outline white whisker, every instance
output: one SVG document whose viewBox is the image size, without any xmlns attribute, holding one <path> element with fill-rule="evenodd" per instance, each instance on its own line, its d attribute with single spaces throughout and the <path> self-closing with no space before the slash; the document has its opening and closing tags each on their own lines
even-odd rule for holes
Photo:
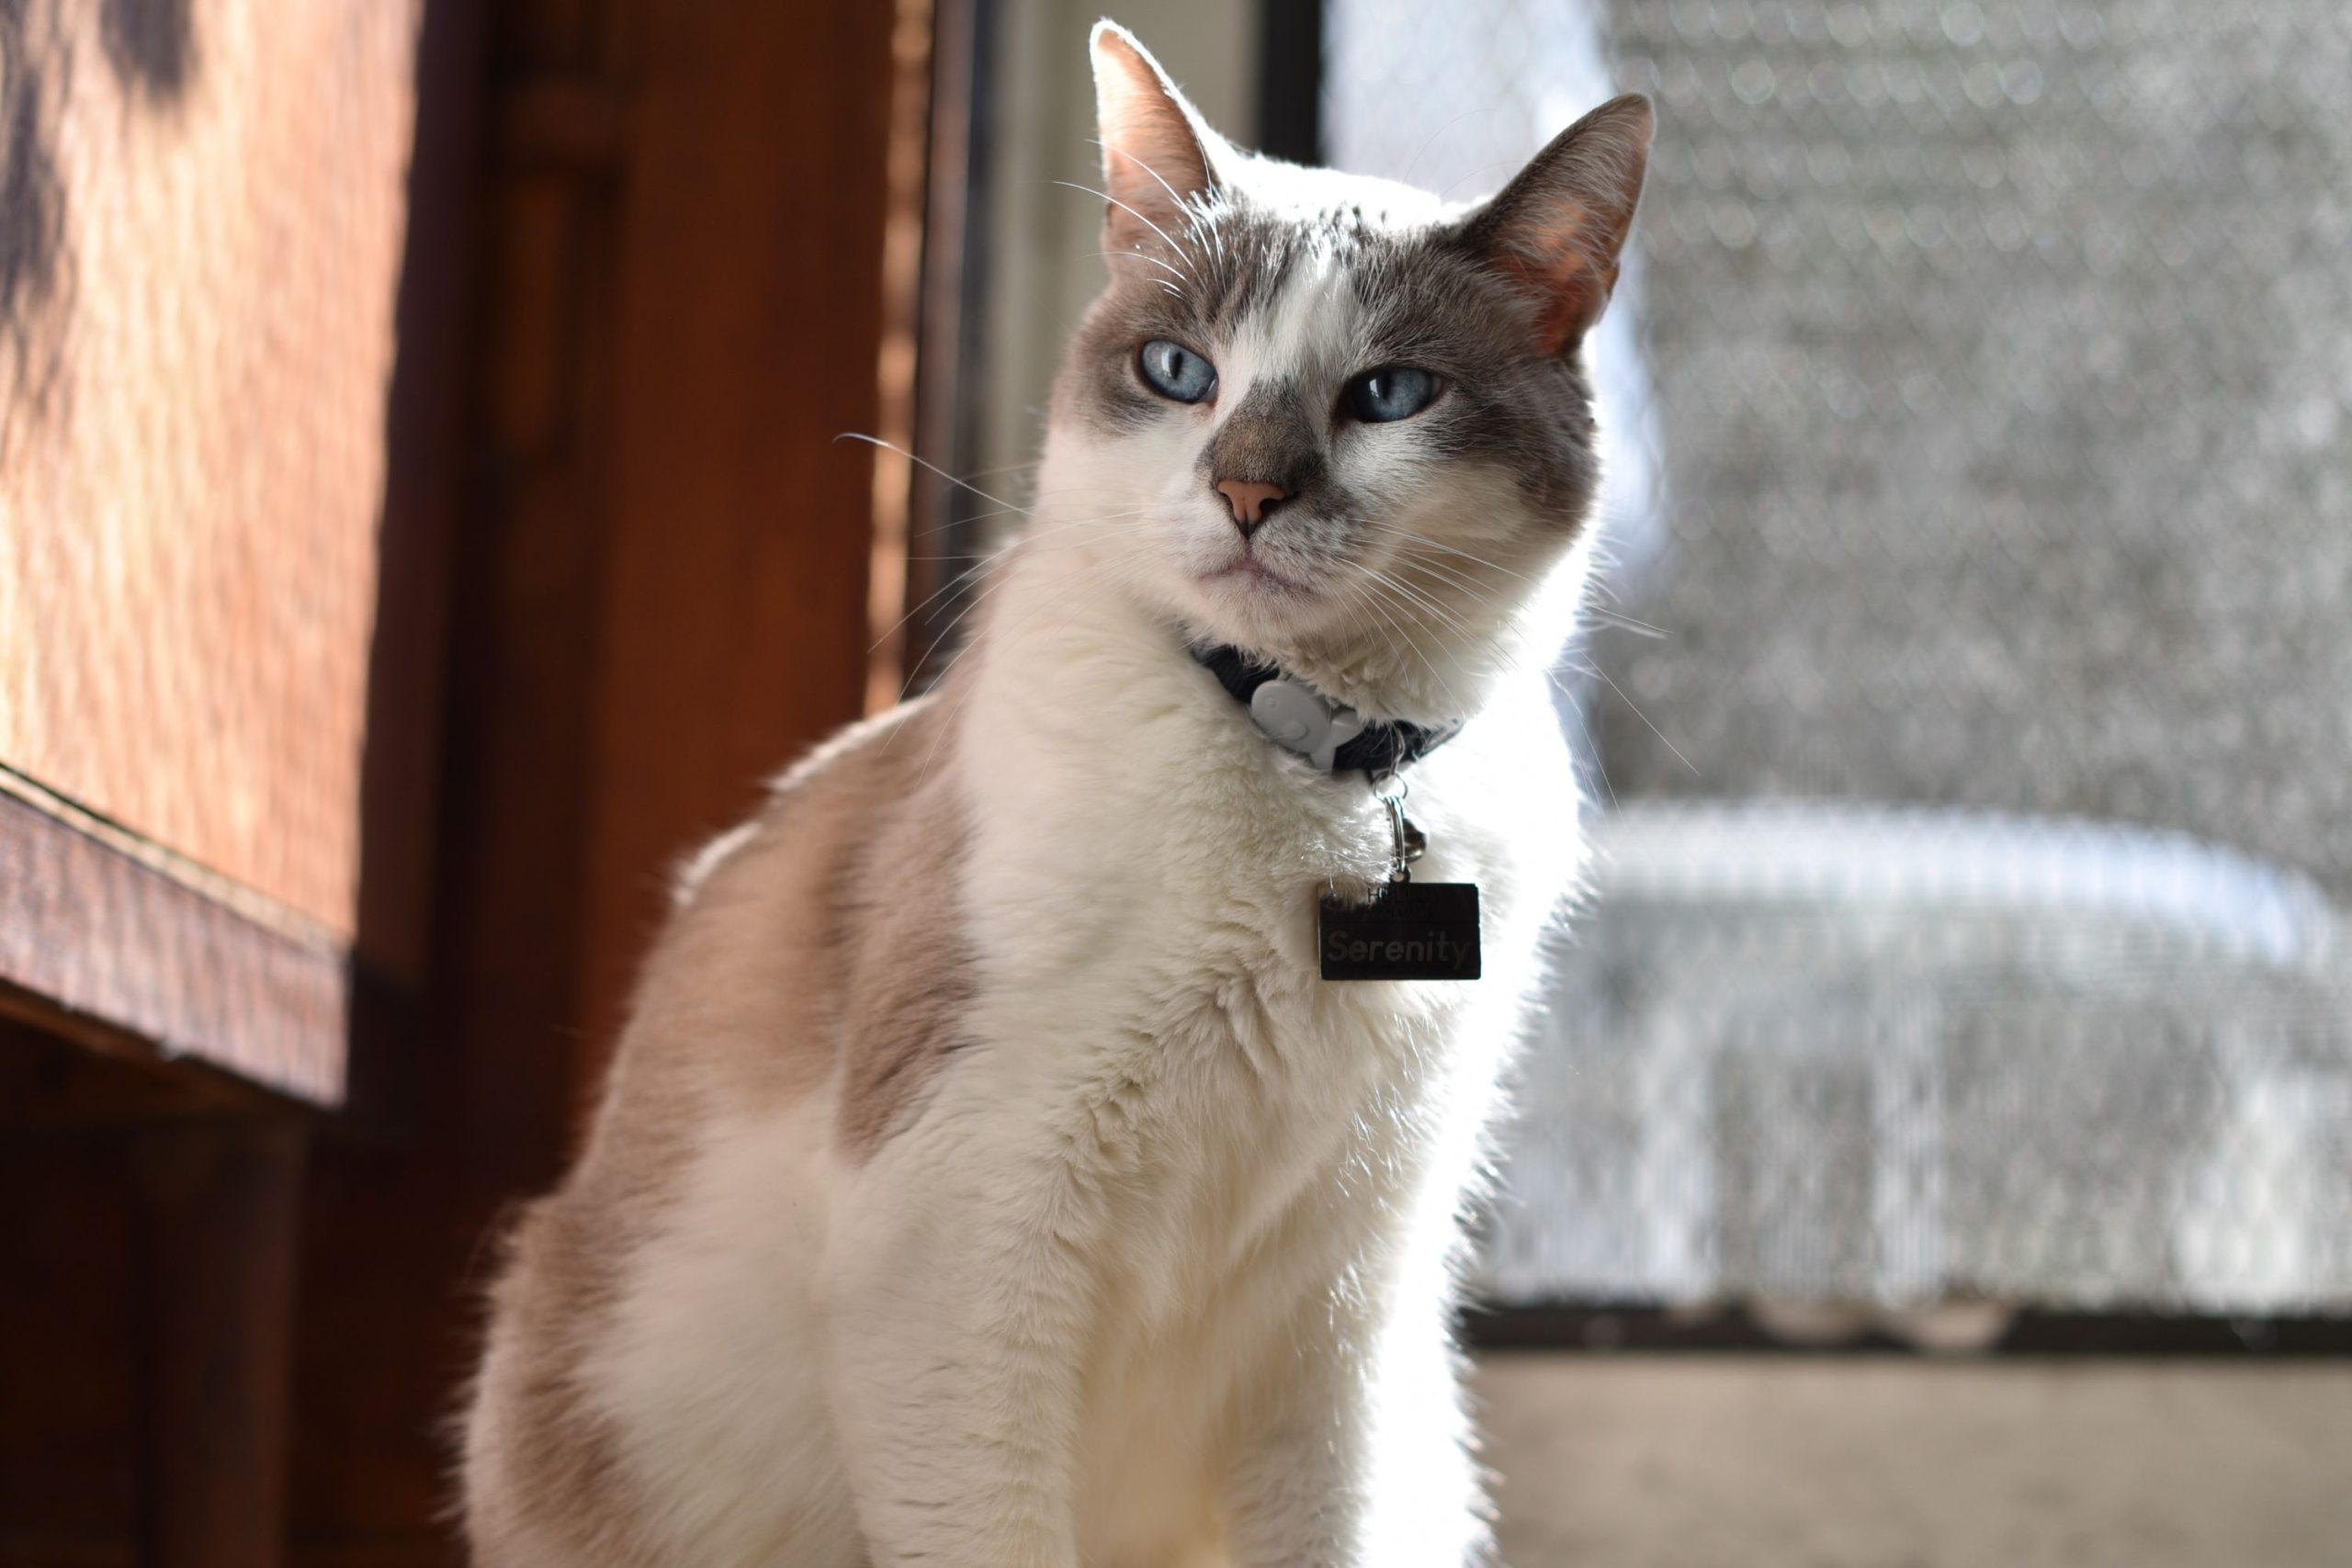
<svg viewBox="0 0 2352 1568">
<path fill-rule="evenodd" d="M 1134 208 L 1105 192 L 1071 181 L 1055 181 L 1054 184 L 1097 197 L 1130 214 L 1143 223 L 1166 243 L 1180 260 L 1186 260 L 1187 271 L 1191 270 L 1189 262 L 1182 246 L 1153 220 Z"/>
<path fill-rule="evenodd" d="M 854 440 L 898 454 L 942 479 L 1011 512 L 1027 514 L 1029 510 L 984 491 L 894 442 L 859 432 L 842 432 L 834 440 Z"/>
<path fill-rule="evenodd" d="M 1694 776 L 1704 776 L 1674 744 L 1640 709 L 1608 673 L 1596 663 L 1589 666 L 1592 673 L 1598 675 L 1626 705 L 1641 721 Z"/>
</svg>

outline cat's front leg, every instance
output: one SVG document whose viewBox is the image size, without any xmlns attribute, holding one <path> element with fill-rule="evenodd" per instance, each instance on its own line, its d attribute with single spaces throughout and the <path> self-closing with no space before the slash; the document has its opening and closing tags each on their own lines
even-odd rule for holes
<svg viewBox="0 0 2352 1568">
<path fill-rule="evenodd" d="M 859 1518 L 874 1568 L 1076 1568 L 1073 1449 L 1085 1285 L 1070 1243 L 1070 1210 L 1043 1189 L 1009 1202 L 1008 1190 L 910 1179 L 917 1160 L 869 1180 L 829 1260 L 831 1398 Z"/>
<path fill-rule="evenodd" d="M 1231 1484 L 1228 1549 L 1235 1568 L 1463 1568 L 1489 1561 L 1490 1533 L 1479 1471 L 1469 1450 L 1458 1363 L 1441 1312 L 1414 1312 L 1408 1320 L 1360 1325 L 1360 1333 L 1340 1320 L 1319 1325 L 1272 1394 L 1270 1418 L 1245 1447 Z"/>
</svg>

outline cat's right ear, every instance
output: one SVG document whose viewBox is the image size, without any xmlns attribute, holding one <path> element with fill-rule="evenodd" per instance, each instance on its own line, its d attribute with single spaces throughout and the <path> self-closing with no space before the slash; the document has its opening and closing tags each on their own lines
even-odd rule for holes
<svg viewBox="0 0 2352 1568">
<path fill-rule="evenodd" d="M 1461 237 L 1473 252 L 1530 292 L 1537 305 L 1542 351 L 1554 355 L 1574 346 L 1600 316 L 1617 281 L 1622 253 L 1641 192 L 1655 119 L 1650 101 L 1640 95 L 1627 95 L 1604 105 L 1562 132 L 1465 225 Z"/>
<path fill-rule="evenodd" d="M 1107 197 L 1103 249 L 1116 256 L 1170 244 L 1188 220 L 1182 209 L 1216 189 L 1213 149 L 1222 145 L 1141 44 L 1119 25 L 1104 19 L 1095 26 L 1091 40 Z"/>
</svg>

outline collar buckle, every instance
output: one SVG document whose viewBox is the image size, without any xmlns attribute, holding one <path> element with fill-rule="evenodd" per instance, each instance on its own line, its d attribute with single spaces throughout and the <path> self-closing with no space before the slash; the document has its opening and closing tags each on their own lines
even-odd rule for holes
<svg viewBox="0 0 2352 1568">
<path fill-rule="evenodd" d="M 1246 706 L 1259 729 L 1278 745 L 1309 759 L 1319 772 L 1393 773 L 1434 750 L 1460 730 L 1460 722 L 1431 728 L 1400 720 L 1372 723 L 1352 708 L 1330 701 L 1312 687 L 1231 645 L 1195 645 L 1189 650 L 1233 698 Z"/>
<path fill-rule="evenodd" d="M 1351 708 L 1330 703 L 1310 688 L 1279 675 L 1261 683 L 1250 694 L 1249 708 L 1253 721 L 1267 737 L 1286 749 L 1308 756 L 1318 771 L 1332 772 L 1339 750 L 1365 730 L 1365 720 Z"/>
</svg>

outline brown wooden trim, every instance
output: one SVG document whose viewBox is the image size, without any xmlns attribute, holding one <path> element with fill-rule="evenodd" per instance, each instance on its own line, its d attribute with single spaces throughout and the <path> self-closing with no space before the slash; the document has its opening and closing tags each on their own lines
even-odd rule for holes
<svg viewBox="0 0 2352 1568">
<path fill-rule="evenodd" d="M 882 237 L 882 318 L 876 362 L 876 435 L 880 444 L 873 458 L 866 629 L 874 637 L 866 651 L 865 712 L 884 711 L 900 700 L 904 668 L 903 643 L 910 578 L 910 482 L 913 463 L 922 283 L 925 265 L 925 154 L 931 129 L 932 0 L 895 0 L 891 51 L 893 69 Z"/>
<path fill-rule="evenodd" d="M 909 476 L 904 577 L 905 616 L 894 651 L 900 675 L 893 695 L 928 688 L 953 657 L 952 629 L 969 629 L 962 615 L 977 587 L 966 573 L 979 558 L 963 553 L 1010 519 L 985 517 L 1001 510 L 961 482 L 976 464 L 978 405 L 970 381 L 980 349 L 987 203 L 982 190 L 990 107 L 986 101 L 984 74 L 994 17 L 991 0 L 933 0 L 927 210 L 922 226 L 922 269 L 913 432 L 914 450 L 936 468 L 915 468 Z M 1013 496 L 1025 489 L 1020 475 L 989 475 L 980 480 L 979 490 Z"/>
<path fill-rule="evenodd" d="M 161 1122 L 254 1115 L 287 1110 L 283 1099 L 232 1075 L 185 1060 L 164 1062 L 146 1043 L 86 1019 L 62 1021 L 52 1004 L 23 998 L 24 1006 L 0 1010 L 0 1140 L 44 1138 L 79 1139 L 98 1132 L 133 1130 Z M 40 1023 L 24 1021 L 15 1014 L 39 1010 L 53 1015 Z M 61 1021 L 73 1032 L 60 1032 Z"/>
<path fill-rule="evenodd" d="M 15 792 L 0 791 L 0 1010 L 58 1033 L 156 1058 L 192 1057 L 311 1105 L 334 1106 L 343 1100 L 351 984 L 349 958 L 332 940 L 304 935 L 291 916 L 276 926 L 138 855 L 95 823 L 74 821 Z"/>
</svg>

